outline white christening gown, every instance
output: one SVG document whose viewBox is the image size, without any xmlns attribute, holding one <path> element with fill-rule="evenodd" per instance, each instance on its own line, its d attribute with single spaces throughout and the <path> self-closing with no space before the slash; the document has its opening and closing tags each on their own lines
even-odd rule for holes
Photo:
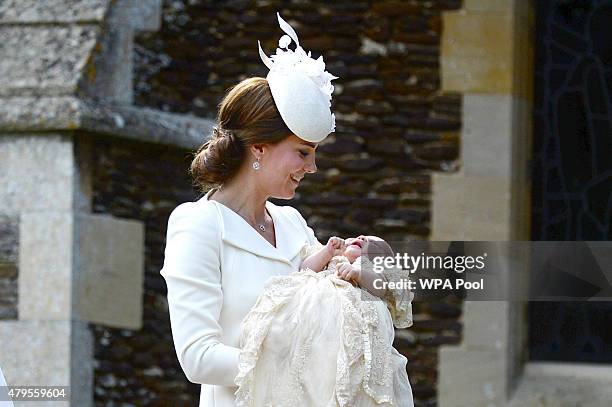
<svg viewBox="0 0 612 407">
<path fill-rule="evenodd" d="M 348 261 L 344 256 L 335 256 L 326 269 L 318 273 L 306 268 L 287 276 L 277 276 L 270 279 L 254 306 L 242 321 L 241 327 L 239 375 L 235 378 L 237 406 L 268 407 L 298 406 L 311 407 L 346 407 L 390 406 L 413 407 L 412 393 L 406 369 L 407 359 L 393 347 L 394 327 L 405 328 L 412 325 L 412 292 L 405 290 L 390 290 L 383 300 L 335 276 L 337 264 Z M 400 280 L 402 273 L 385 271 L 384 276 L 387 281 Z M 304 257 L 313 250 L 305 247 Z"/>
</svg>

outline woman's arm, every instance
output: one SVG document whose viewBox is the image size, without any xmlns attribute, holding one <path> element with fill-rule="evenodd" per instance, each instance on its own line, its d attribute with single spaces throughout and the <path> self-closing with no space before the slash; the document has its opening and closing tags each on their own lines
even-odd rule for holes
<svg viewBox="0 0 612 407">
<path fill-rule="evenodd" d="M 234 386 L 234 379 L 238 373 L 238 362 L 239 349 L 220 342 L 221 328 L 218 322 L 223 301 L 223 295 L 221 287 L 220 234 L 215 208 L 211 206 L 200 206 L 194 203 L 185 203 L 177 207 L 170 216 L 168 224 L 164 264 L 160 274 L 165 278 L 168 289 L 168 302 L 172 332 L 178 360 L 188 380 L 195 383 Z"/>
</svg>

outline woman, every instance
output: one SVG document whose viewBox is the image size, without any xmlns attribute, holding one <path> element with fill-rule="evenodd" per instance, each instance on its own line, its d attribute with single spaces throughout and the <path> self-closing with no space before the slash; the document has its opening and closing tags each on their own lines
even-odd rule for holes
<svg viewBox="0 0 612 407">
<path fill-rule="evenodd" d="M 308 143 L 291 134 L 277 115 L 266 82 L 262 77 L 243 81 L 230 92 L 220 107 L 220 127 L 215 134 L 215 138 L 202 149 L 193 161 L 191 169 L 196 181 L 222 185 L 221 189 L 213 189 L 197 202 L 180 204 L 169 217 L 164 266 L 161 273 L 167 281 L 171 324 L 178 358 L 187 378 L 194 383 L 203 383 L 200 406 L 234 406 L 234 379 L 238 372 L 238 343 L 240 322 L 254 303 L 268 277 L 296 272 L 300 262 L 299 251 L 306 244 L 317 244 L 313 232 L 294 208 L 277 206 L 267 201 L 269 197 L 291 199 L 304 174 L 316 172 L 314 155 L 316 144 Z M 265 130 L 259 130 L 258 123 L 265 123 Z"/>
<path fill-rule="evenodd" d="M 189 380 L 202 385 L 200 406 L 215 407 L 234 406 L 235 378 L 238 373 L 240 322 L 255 302 L 269 277 L 297 272 L 301 260 L 299 254 L 303 246 L 320 244 L 298 211 L 288 206 L 275 206 L 267 198 L 291 199 L 305 174 L 316 172 L 315 153 L 318 143 L 334 130 L 335 124 L 330 108 L 333 75 L 326 72 L 322 57 L 315 61 L 302 49 L 292 28 L 278 16 L 280 26 L 289 36 L 282 36 L 276 55 L 268 58 L 260 48 L 260 55 L 270 71 L 266 78 L 249 78 L 231 89 L 219 106 L 218 123 L 212 138 L 201 147 L 191 164 L 191 172 L 196 184 L 203 189 L 215 186 L 196 202 L 181 203 L 171 214 L 168 223 L 164 265 L 161 273 L 167 282 L 169 311 L 174 342 L 180 364 Z M 292 39 L 296 44 L 295 52 L 287 47 Z"/>
<path fill-rule="evenodd" d="M 253 306 L 270 277 L 288 275 L 299 270 L 303 247 L 317 248 L 322 246 L 299 213 L 290 206 L 277 206 L 269 202 L 268 198 L 291 199 L 304 175 L 316 172 L 315 152 L 319 142 L 335 129 L 335 121 L 330 109 L 334 76 L 326 72 L 322 57 L 315 60 L 301 48 L 295 31 L 278 16 L 280 26 L 287 34 L 280 39 L 276 55 L 268 58 L 260 48 L 260 56 L 270 71 L 266 78 L 251 78 L 243 81 L 229 91 L 219 106 L 218 127 L 214 129 L 213 137 L 200 148 L 191 165 L 191 172 L 197 186 L 204 190 L 213 186 L 200 200 L 179 205 L 169 217 L 164 265 L 161 272 L 168 286 L 168 301 L 172 331 L 179 361 L 189 381 L 202 384 L 200 406 L 235 406 L 236 378 L 239 372 L 241 322 Z M 365 289 L 372 290 L 373 275 L 367 279 L 364 272 Z M 296 42 L 295 50 L 288 49 L 291 41 Z M 342 277 L 350 281 L 351 274 Z M 386 291 L 376 295 L 386 296 Z"/>
</svg>

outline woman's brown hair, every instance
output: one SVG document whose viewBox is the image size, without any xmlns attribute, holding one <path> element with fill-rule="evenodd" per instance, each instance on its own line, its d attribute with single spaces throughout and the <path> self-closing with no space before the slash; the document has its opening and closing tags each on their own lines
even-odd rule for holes
<svg viewBox="0 0 612 407">
<path fill-rule="evenodd" d="M 229 90 L 219 105 L 217 118 L 218 126 L 214 128 L 212 137 L 198 149 L 191 163 L 190 170 L 194 185 L 203 191 L 212 186 L 219 186 L 228 181 L 237 173 L 247 157 L 248 147 L 255 144 L 276 144 L 292 134 L 282 119 L 275 105 L 267 80 L 260 77 L 252 77 L 242 81 Z"/>
</svg>

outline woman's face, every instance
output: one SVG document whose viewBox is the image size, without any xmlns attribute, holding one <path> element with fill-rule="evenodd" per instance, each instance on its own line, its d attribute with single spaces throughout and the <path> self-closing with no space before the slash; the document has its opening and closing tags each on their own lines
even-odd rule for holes
<svg viewBox="0 0 612 407">
<path fill-rule="evenodd" d="M 267 145 L 260 160 L 262 185 L 267 191 L 269 195 L 275 198 L 286 199 L 291 199 L 295 194 L 295 190 L 306 173 L 313 173 L 317 171 L 315 160 L 315 151 L 318 144 L 306 142 L 294 135 L 293 134 L 279 143 L 272 145 Z"/>
</svg>

